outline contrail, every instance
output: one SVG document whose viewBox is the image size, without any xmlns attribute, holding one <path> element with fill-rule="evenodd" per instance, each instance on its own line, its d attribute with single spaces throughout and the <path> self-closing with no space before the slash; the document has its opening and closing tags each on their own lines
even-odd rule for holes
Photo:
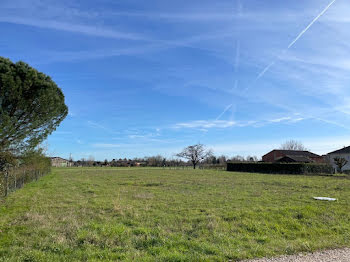
<svg viewBox="0 0 350 262">
<path fill-rule="evenodd" d="M 234 74 L 235 78 L 234 87 L 230 90 L 232 91 L 236 90 L 238 86 L 238 72 L 240 60 L 240 40 L 237 40 L 236 43 L 236 51 L 234 67 Z"/>
<path fill-rule="evenodd" d="M 236 45 L 236 52 L 234 68 L 235 69 L 235 73 L 237 73 L 240 61 L 240 42 L 241 41 L 237 40 Z"/>
<path fill-rule="evenodd" d="M 299 35 L 290 43 L 287 49 L 291 48 L 298 40 L 318 19 L 333 5 L 336 0 L 333 0 L 320 14 L 316 17 L 315 18 Z"/>
<path fill-rule="evenodd" d="M 277 59 L 275 60 L 269 64 L 269 65 L 265 67 L 263 71 L 260 72 L 256 79 L 256 80 L 262 77 L 272 66 L 276 63 Z"/>
<path fill-rule="evenodd" d="M 333 5 L 336 0 L 332 0 L 327 6 L 320 14 L 316 16 L 310 24 L 294 39 L 282 53 L 283 54 L 295 44 L 308 30 L 328 9 Z M 277 58 L 262 70 L 257 77 L 254 82 L 259 79 L 281 58 L 281 56 L 280 54 Z M 246 90 L 248 89 L 247 87 Z"/>
<path fill-rule="evenodd" d="M 240 33 L 238 34 L 238 38 L 236 42 L 236 51 L 235 55 L 234 70 L 235 78 L 234 87 L 230 90 L 232 91 L 237 90 L 238 86 L 238 72 L 240 61 L 240 56 L 241 44 L 239 39 L 240 35 Z M 216 121 L 220 119 L 233 105 L 233 103 L 232 103 L 226 107 L 218 116 L 215 120 Z M 241 1 L 239 0 L 237 2 L 237 15 L 241 17 L 242 9 Z M 240 31 L 238 27 L 238 32 L 241 32 Z"/>
<path fill-rule="evenodd" d="M 215 119 L 216 121 L 220 119 L 232 106 L 234 104 L 229 104 L 231 105 L 228 105 L 220 115 Z"/>
<path fill-rule="evenodd" d="M 231 90 L 232 92 L 236 90 L 237 90 L 238 86 L 238 80 L 236 79 L 234 83 L 234 86 Z"/>
</svg>

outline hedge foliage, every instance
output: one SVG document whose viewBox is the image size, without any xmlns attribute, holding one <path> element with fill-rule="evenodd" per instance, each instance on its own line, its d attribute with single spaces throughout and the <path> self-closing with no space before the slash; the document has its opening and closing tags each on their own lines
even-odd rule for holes
<svg viewBox="0 0 350 262">
<path fill-rule="evenodd" d="M 199 169 L 209 169 L 220 170 L 224 170 L 226 169 L 226 165 L 224 164 L 201 164 L 200 166 L 199 164 Z"/>
<path fill-rule="evenodd" d="M 41 177 L 49 173 L 51 169 L 51 163 L 50 159 L 43 154 L 39 149 L 35 151 L 30 151 L 20 156 L 15 156 L 8 153 L 0 152 L 0 167 L 2 167 L 0 170 L 0 198 L 8 195 L 8 193 L 20 188 L 25 184 L 39 179 Z"/>
<path fill-rule="evenodd" d="M 268 163 L 262 162 L 256 163 L 238 162 L 236 163 L 227 163 L 227 171 L 244 172 L 258 173 L 279 174 L 333 174 L 333 169 L 331 165 L 325 164 L 320 164 L 298 163 Z"/>
</svg>

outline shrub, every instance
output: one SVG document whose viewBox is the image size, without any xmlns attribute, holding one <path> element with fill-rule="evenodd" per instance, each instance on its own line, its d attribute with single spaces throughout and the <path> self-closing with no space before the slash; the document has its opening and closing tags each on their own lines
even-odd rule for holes
<svg viewBox="0 0 350 262">
<path fill-rule="evenodd" d="M 347 175 L 350 175 L 350 170 L 344 170 L 343 173 Z"/>
<path fill-rule="evenodd" d="M 0 170 L 0 197 L 5 196 L 10 192 L 22 187 L 26 183 L 36 180 L 50 172 L 51 164 L 50 159 L 45 156 L 40 149 L 36 150 L 28 151 L 23 155 L 15 157 L 15 156 L 9 153 L 0 152 L 0 168 L 3 167 Z"/>
<path fill-rule="evenodd" d="M 199 169 L 210 169 L 221 170 L 225 170 L 226 166 L 223 164 L 203 164 L 199 166 Z"/>
<path fill-rule="evenodd" d="M 227 171 L 245 172 L 258 173 L 281 174 L 332 174 L 333 170 L 332 166 L 325 164 L 318 164 L 296 163 L 265 163 L 261 162 L 257 163 L 244 163 L 227 163 Z"/>
</svg>

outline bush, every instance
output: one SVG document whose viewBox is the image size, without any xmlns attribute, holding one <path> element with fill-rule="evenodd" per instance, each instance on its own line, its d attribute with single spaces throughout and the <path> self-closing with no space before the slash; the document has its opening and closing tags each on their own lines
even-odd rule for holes
<svg viewBox="0 0 350 262">
<path fill-rule="evenodd" d="M 199 169 L 210 169 L 221 170 L 225 170 L 226 167 L 225 164 L 201 164 L 199 167 Z"/>
<path fill-rule="evenodd" d="M 50 172 L 51 164 L 50 159 L 45 156 L 40 149 L 27 152 L 23 155 L 15 157 L 14 155 L 2 152 L 0 152 L 0 169 L 2 165 L 4 167 L 0 171 L 0 197 L 5 196 L 10 192 L 22 187 L 25 184 L 38 179 L 43 176 Z"/>
<path fill-rule="evenodd" d="M 257 173 L 280 174 L 332 174 L 333 170 L 332 166 L 325 164 L 318 164 L 296 163 L 265 163 L 261 162 L 257 163 L 244 163 L 227 163 L 227 171 L 246 172 Z"/>
<path fill-rule="evenodd" d="M 333 168 L 331 165 L 325 164 L 303 164 L 303 173 L 306 174 L 333 174 L 334 169 Z"/>
<path fill-rule="evenodd" d="M 343 170 L 343 173 L 347 175 L 350 175 L 350 170 Z"/>
</svg>

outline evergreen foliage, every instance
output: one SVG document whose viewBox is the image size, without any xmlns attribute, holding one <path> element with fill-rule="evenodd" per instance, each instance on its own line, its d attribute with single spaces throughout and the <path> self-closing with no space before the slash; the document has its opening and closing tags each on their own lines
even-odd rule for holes
<svg viewBox="0 0 350 262">
<path fill-rule="evenodd" d="M 68 109 L 64 101 L 64 96 L 61 90 L 50 77 L 40 72 L 23 62 L 14 63 L 7 59 L 0 56 L 0 151 L 5 151 L 20 152 L 34 148 L 56 129 L 61 122 L 67 115 Z"/>
</svg>

